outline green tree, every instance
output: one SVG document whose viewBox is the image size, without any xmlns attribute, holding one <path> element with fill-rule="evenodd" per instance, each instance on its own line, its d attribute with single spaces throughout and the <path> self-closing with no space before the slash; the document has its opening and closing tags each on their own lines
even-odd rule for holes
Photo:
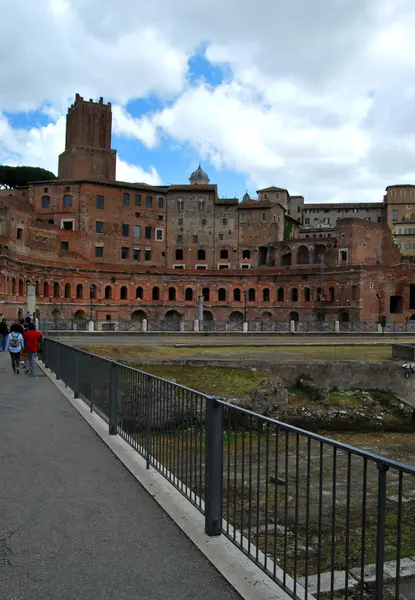
<svg viewBox="0 0 415 600">
<path fill-rule="evenodd" d="M 6 165 L 0 165 L 0 189 L 10 189 L 26 185 L 31 182 L 38 181 L 56 180 L 57 178 L 53 173 L 44 169 L 37 167 L 24 166 L 14 167 Z"/>
</svg>

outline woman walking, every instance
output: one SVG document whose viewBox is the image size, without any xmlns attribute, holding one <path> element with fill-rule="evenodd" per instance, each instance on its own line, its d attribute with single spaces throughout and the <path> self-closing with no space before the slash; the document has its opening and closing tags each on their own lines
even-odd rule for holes
<svg viewBox="0 0 415 600">
<path fill-rule="evenodd" d="M 11 326 L 9 335 L 7 339 L 6 350 L 10 353 L 13 371 L 16 375 L 20 373 L 20 369 L 21 353 L 24 347 L 24 342 L 22 334 L 20 332 L 20 326 L 16 323 Z"/>
</svg>

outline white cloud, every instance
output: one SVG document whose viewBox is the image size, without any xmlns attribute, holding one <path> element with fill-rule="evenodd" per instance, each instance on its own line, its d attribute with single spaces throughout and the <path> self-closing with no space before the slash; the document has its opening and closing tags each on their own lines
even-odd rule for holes
<svg viewBox="0 0 415 600">
<path fill-rule="evenodd" d="M 290 0 L 236 0 L 201 2 L 190 0 L 140 2 L 129 0 L 13 0 L 2 7 L 2 16 L 9 25 L 0 35 L 0 59 L 2 66 L 2 85 L 0 91 L 0 110 L 18 110 L 39 107 L 57 121 L 49 131 L 34 130 L 30 135 L 6 130 L 10 156 L 40 159 L 56 166 L 56 153 L 51 140 L 64 108 L 77 90 L 85 97 L 102 96 L 114 103 L 114 133 L 137 140 L 152 150 L 166 139 L 190 146 L 195 154 L 221 168 L 242 172 L 251 186 L 282 185 L 294 193 L 302 193 L 310 200 L 380 200 L 386 184 L 415 180 L 415 156 L 413 107 L 415 99 L 415 56 L 413 49 L 415 6 L 412 0 Z M 201 82 L 193 87 L 187 79 L 187 59 L 202 47 L 212 64 L 225 66 L 230 77 L 215 89 Z M 154 94 L 171 102 L 163 110 L 134 117 L 125 110 L 126 101 Z M 123 179 L 157 181 L 158 172 L 120 163 L 118 177 Z M 22 150 L 21 137 L 28 141 L 28 150 Z M 19 30 L 19 44 L 14 34 Z"/>
<path fill-rule="evenodd" d="M 152 185 L 161 185 L 162 181 L 157 171 L 154 167 L 150 167 L 150 171 L 146 171 L 138 165 L 132 165 L 118 158 L 116 167 L 117 171 L 117 180 L 122 181 L 136 183 L 146 183 Z"/>
</svg>

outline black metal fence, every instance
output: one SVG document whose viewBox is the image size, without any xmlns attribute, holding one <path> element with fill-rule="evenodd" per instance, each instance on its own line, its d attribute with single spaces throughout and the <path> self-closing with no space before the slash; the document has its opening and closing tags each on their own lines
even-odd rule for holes
<svg viewBox="0 0 415 600">
<path fill-rule="evenodd" d="M 415 468 L 402 464 L 262 416 L 174 383 L 46 338 L 42 357 L 45 365 L 108 423 L 110 433 L 122 436 L 147 462 L 147 467 L 154 467 L 205 515 L 205 528 L 208 535 L 224 534 L 271 578 L 293 598 L 334 598 L 336 590 L 341 590 L 342 598 L 385 600 L 400 598 L 401 579 L 411 573 L 415 575 L 415 525 Z"/>
<path fill-rule="evenodd" d="M 377 321 L 357 321 L 339 322 L 339 333 L 347 334 L 374 333 L 415 333 L 415 321 L 410 320 L 406 322 L 388 322 L 380 330 Z M 117 332 L 134 332 L 139 333 L 144 331 L 142 320 L 106 320 L 104 321 L 94 321 L 94 331 Z M 291 332 L 291 321 L 268 319 L 259 319 L 247 321 L 247 332 L 279 333 L 286 334 Z M 146 325 L 148 333 L 189 332 L 194 332 L 194 321 L 185 320 L 169 321 L 155 321 L 149 320 Z M 52 320 L 40 319 L 40 326 L 43 331 L 88 331 L 88 322 L 84 320 Z M 243 332 L 243 321 L 205 320 L 199 324 L 199 332 L 205 332 L 230 333 Z M 335 321 L 298 321 L 294 323 L 294 331 L 298 333 L 336 333 Z"/>
</svg>

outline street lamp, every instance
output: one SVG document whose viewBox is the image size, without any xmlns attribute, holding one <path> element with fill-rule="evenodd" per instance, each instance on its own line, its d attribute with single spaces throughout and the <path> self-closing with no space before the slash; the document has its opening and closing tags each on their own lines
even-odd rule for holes
<svg viewBox="0 0 415 600">
<path fill-rule="evenodd" d="M 244 322 L 247 322 L 247 304 L 248 290 L 245 289 L 243 292 L 244 296 Z"/>
<path fill-rule="evenodd" d="M 376 296 L 378 298 L 379 306 L 379 314 L 378 323 L 382 322 L 381 321 L 381 296 L 377 291 Z"/>
<path fill-rule="evenodd" d="M 93 284 L 92 283 L 89 287 L 90 291 L 90 321 L 94 320 L 93 319 L 93 305 L 92 300 L 94 296 L 95 289 L 95 285 Z"/>
</svg>

